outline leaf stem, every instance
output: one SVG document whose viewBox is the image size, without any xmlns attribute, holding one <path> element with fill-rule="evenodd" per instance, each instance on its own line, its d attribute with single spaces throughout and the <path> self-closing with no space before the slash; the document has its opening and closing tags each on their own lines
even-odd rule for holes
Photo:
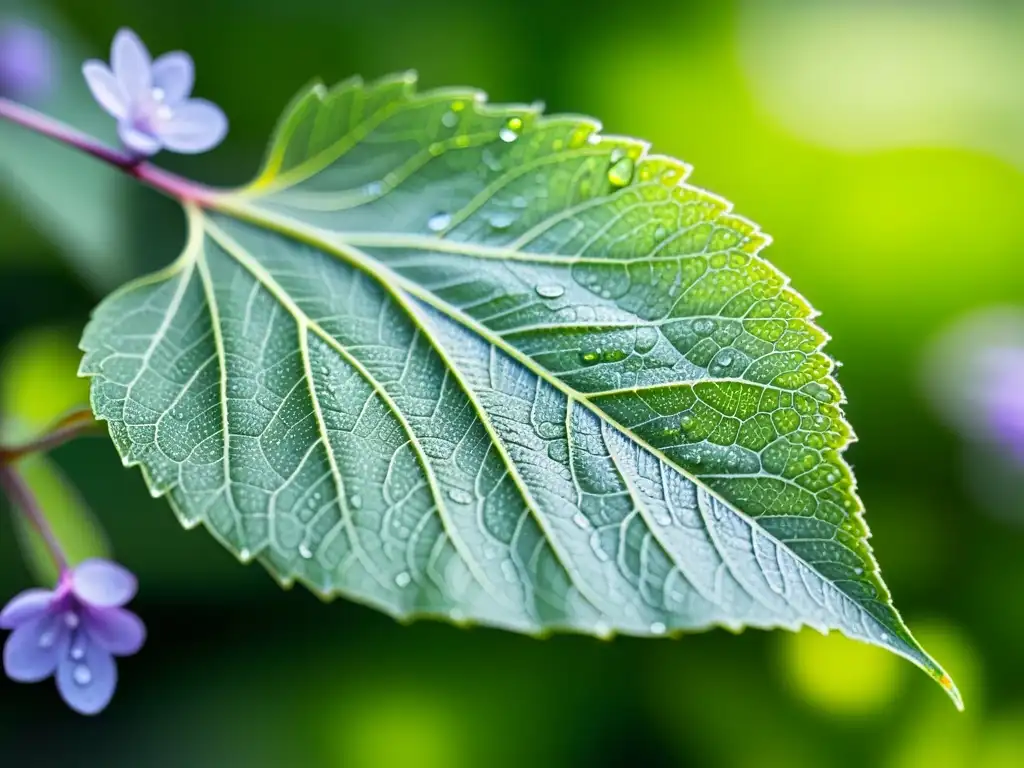
<svg viewBox="0 0 1024 768">
<path fill-rule="evenodd" d="M 78 408 L 65 415 L 39 436 L 23 444 L 11 446 L 0 445 L 0 466 L 13 463 L 27 456 L 37 453 L 47 452 L 83 435 L 100 428 L 89 408 Z"/>
<path fill-rule="evenodd" d="M 138 156 L 106 145 L 94 138 L 56 119 L 9 99 L 0 98 L 0 118 L 19 125 L 97 158 L 113 166 L 159 191 L 181 201 L 190 201 L 202 205 L 210 204 L 223 193 L 156 167 Z"/>
<path fill-rule="evenodd" d="M 14 506 L 22 512 L 42 538 L 58 570 L 62 573 L 68 569 L 67 559 L 51 527 L 28 484 L 12 464 L 0 465 L 0 485 Z"/>
</svg>

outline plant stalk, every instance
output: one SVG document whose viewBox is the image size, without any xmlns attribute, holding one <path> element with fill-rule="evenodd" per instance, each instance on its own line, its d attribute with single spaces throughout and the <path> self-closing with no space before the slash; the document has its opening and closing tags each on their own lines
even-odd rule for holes
<svg viewBox="0 0 1024 768">
<path fill-rule="evenodd" d="M 153 188 L 180 201 L 208 205 L 223 194 L 219 191 L 156 167 L 139 156 L 108 146 L 88 135 L 60 121 L 12 100 L 0 98 L 0 118 L 19 125 L 97 158 L 113 166 Z"/>
</svg>

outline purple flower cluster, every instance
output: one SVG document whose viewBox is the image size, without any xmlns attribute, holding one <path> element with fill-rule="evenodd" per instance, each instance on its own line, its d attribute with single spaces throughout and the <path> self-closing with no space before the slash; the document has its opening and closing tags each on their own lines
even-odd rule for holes
<svg viewBox="0 0 1024 768">
<path fill-rule="evenodd" d="M 205 152 L 219 144 L 227 133 L 228 120 L 220 108 L 206 100 L 190 98 L 194 82 L 194 65 L 191 56 L 181 51 L 164 54 L 153 61 L 148 50 L 135 33 L 122 28 L 116 35 L 112 45 L 110 66 L 98 60 L 87 61 L 83 67 L 83 73 L 94 97 L 103 108 L 118 121 L 119 136 L 127 149 L 140 156 L 151 156 L 162 149 L 189 154 Z"/>
<path fill-rule="evenodd" d="M 15 597 L 0 613 L 0 628 L 13 630 L 4 647 L 3 660 L 5 673 L 13 680 L 26 683 L 39 682 L 54 676 L 61 696 L 72 709 L 86 715 L 97 714 L 109 704 L 117 685 L 117 669 L 114 657 L 136 654 L 144 643 L 146 632 L 142 620 L 123 607 L 136 595 L 137 583 L 133 574 L 115 563 L 93 558 L 63 573 L 55 590 L 31 589 Z"/>
</svg>

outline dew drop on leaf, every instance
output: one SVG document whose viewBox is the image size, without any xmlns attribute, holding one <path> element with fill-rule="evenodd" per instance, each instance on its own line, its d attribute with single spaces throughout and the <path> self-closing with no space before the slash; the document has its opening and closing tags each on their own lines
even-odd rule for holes
<svg viewBox="0 0 1024 768">
<path fill-rule="evenodd" d="M 535 290 L 540 297 L 551 299 L 556 299 L 564 295 L 565 291 L 563 286 L 556 284 L 545 284 L 541 285 L 538 285 Z"/>
<path fill-rule="evenodd" d="M 607 174 L 609 182 L 616 187 L 622 187 L 628 185 L 632 179 L 634 171 L 635 165 L 634 161 L 630 158 L 626 157 L 613 164 Z"/>
<path fill-rule="evenodd" d="M 491 215 L 489 218 L 489 222 L 492 227 L 499 230 L 509 229 L 515 221 L 515 215 L 507 212 L 500 212 Z"/>
<path fill-rule="evenodd" d="M 452 218 L 449 213 L 441 212 L 431 216 L 427 223 L 428 229 L 435 232 L 439 232 L 445 229 L 450 225 Z"/>
<path fill-rule="evenodd" d="M 400 588 L 404 588 L 408 586 L 412 581 L 411 576 L 408 572 L 403 571 L 395 576 L 395 581 L 396 585 Z"/>
<path fill-rule="evenodd" d="M 448 111 L 442 116 L 441 121 L 445 127 L 452 128 L 458 125 L 459 121 L 459 117 L 454 111 Z"/>
<path fill-rule="evenodd" d="M 659 338 L 659 333 L 657 329 L 649 326 L 645 326 L 637 329 L 634 347 L 635 351 L 640 354 L 645 354 L 651 351 L 656 345 Z"/>
<path fill-rule="evenodd" d="M 472 503 L 473 499 L 472 495 L 468 492 L 462 489 L 456 488 L 452 488 L 447 491 L 448 497 L 454 502 L 460 504 L 468 504 Z"/>
<path fill-rule="evenodd" d="M 506 143 L 511 143 L 516 141 L 519 137 L 519 132 L 522 127 L 522 121 L 518 118 L 512 118 L 507 123 L 499 132 L 499 138 Z"/>
<path fill-rule="evenodd" d="M 313 553 L 309 545 L 305 543 L 301 543 L 298 550 L 300 557 L 307 560 L 312 559 Z"/>
<path fill-rule="evenodd" d="M 351 509 L 357 510 L 361 508 L 363 504 L 362 496 L 358 494 L 354 494 L 348 499 L 348 503 Z"/>
</svg>

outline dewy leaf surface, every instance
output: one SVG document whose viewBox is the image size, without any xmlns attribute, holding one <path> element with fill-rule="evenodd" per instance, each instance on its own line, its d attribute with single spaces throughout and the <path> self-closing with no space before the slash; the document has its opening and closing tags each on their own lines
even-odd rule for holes
<svg viewBox="0 0 1024 768">
<path fill-rule="evenodd" d="M 93 403 L 128 464 L 141 464 L 154 494 L 167 495 L 184 525 L 204 524 L 243 560 L 257 558 L 284 584 L 299 580 L 324 596 L 341 594 L 400 617 L 426 614 L 538 634 L 553 629 L 649 636 L 718 626 L 834 629 L 901 654 L 928 671 L 956 697 L 951 681 L 915 642 L 891 603 L 870 551 L 852 474 L 840 453 L 852 438 L 814 311 L 759 254 L 769 239 L 721 199 L 684 183 L 690 168 L 629 139 L 598 136 L 598 124 L 580 117 L 543 117 L 536 107 L 490 107 L 471 89 L 416 93 L 411 75 L 366 85 L 355 79 L 328 91 L 316 86 L 296 99 L 279 126 L 260 177 L 246 189 L 225 193 L 208 212 L 189 206 L 190 240 L 179 261 L 163 272 L 131 284 L 104 301 L 85 333 L 83 373 L 93 377 Z"/>
</svg>

